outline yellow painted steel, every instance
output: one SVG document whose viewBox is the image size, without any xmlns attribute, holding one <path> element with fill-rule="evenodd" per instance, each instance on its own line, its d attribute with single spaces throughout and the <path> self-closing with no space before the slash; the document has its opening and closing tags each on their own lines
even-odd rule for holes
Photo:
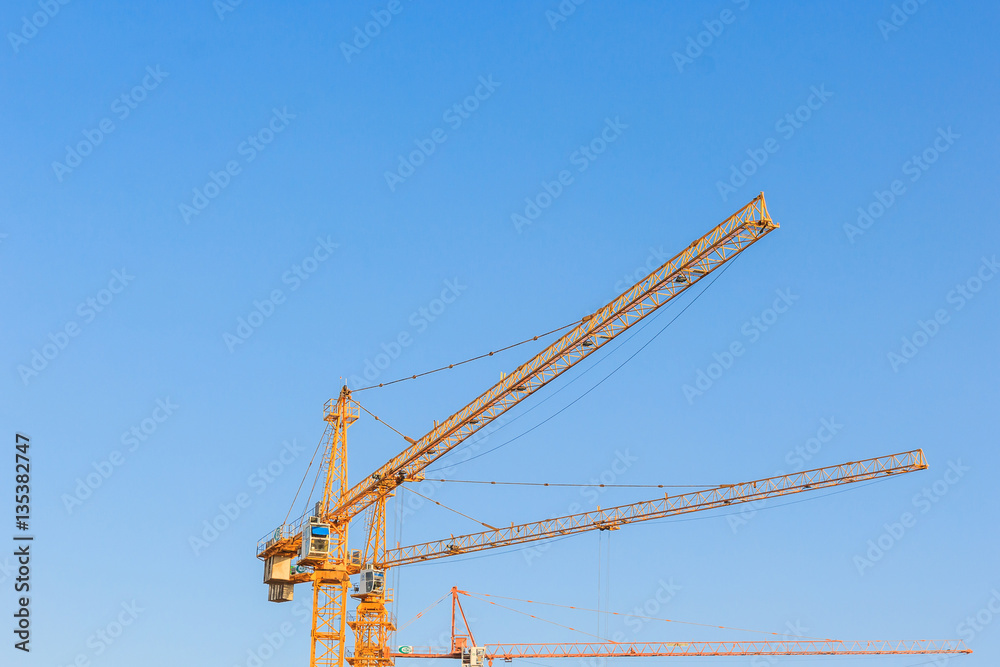
<svg viewBox="0 0 1000 667">
<path fill-rule="evenodd" d="M 386 569 L 401 565 L 594 530 L 613 530 L 634 522 L 663 518 L 920 470 L 928 467 L 921 450 L 718 487 L 641 502 L 392 549 L 387 549 L 385 503 L 399 485 L 422 478 L 422 471 L 457 445 L 641 320 L 682 293 L 778 227 L 769 217 L 763 193 L 599 310 L 586 317 L 555 342 L 511 372 L 485 392 L 354 486 L 348 489 L 346 430 L 360 415 L 347 387 L 325 406 L 324 454 L 320 472 L 325 479 L 320 506 L 258 541 L 257 557 L 298 554 L 303 532 L 315 519 L 330 526 L 330 548 L 325 559 L 299 560 L 312 568 L 292 575 L 291 583 L 313 583 L 312 666 L 341 667 L 346 659 L 352 667 L 392 667 L 394 658 L 420 655 L 392 653 L 389 641 L 396 625 L 386 606 L 393 601 L 390 589 L 352 594 L 360 601 L 351 615 L 346 610 L 351 576 L 364 568 Z M 485 644 L 487 659 L 568 657 L 814 655 L 924 654 L 970 652 L 960 641 L 846 642 L 828 640 L 785 642 L 713 642 L 626 644 L 612 642 L 579 644 Z M 349 522 L 368 508 L 366 542 L 361 557 L 350 556 L 347 547 Z M 353 653 L 344 646 L 348 625 L 355 635 Z M 433 657 L 462 657 L 453 632 L 452 653 Z"/>
<path fill-rule="evenodd" d="M 882 640 L 860 641 L 818 640 L 791 640 L 787 641 L 660 642 L 625 643 L 607 642 L 548 644 L 484 644 L 486 656 L 490 663 L 496 658 L 507 660 L 519 658 L 557 658 L 574 657 L 581 658 L 614 657 L 771 656 L 831 656 L 968 654 L 972 652 L 962 640 Z"/>
<path fill-rule="evenodd" d="M 684 292 L 706 276 L 724 265 L 745 249 L 778 227 L 769 216 L 763 194 L 761 194 L 599 310 L 583 319 L 579 324 L 534 357 L 504 377 L 496 384 L 346 492 L 333 512 L 336 521 L 347 522 L 397 485 L 418 475 L 432 463 L 489 423 L 657 309 Z"/>
<path fill-rule="evenodd" d="M 724 485 L 713 488 L 603 509 L 443 539 L 389 550 L 384 561 L 386 566 L 395 566 L 495 548 L 508 546 L 595 530 L 612 530 L 631 523 L 659 519 L 809 491 L 926 469 L 927 465 L 922 449 L 907 452 L 730 485 Z"/>
<path fill-rule="evenodd" d="M 311 666 L 343 667 L 346 638 L 347 594 L 350 583 L 347 560 L 347 525 L 331 525 L 330 544 L 327 560 L 314 566 L 312 574 L 314 595 L 313 607 Z M 324 418 L 327 422 L 326 443 L 322 465 L 325 472 L 324 493 L 317 515 L 322 522 L 328 520 L 329 512 L 341 499 L 347 488 L 347 462 L 346 429 L 359 417 L 357 406 L 351 404 L 349 391 L 344 388 L 336 401 L 328 401 L 324 411 Z"/>
<path fill-rule="evenodd" d="M 312 516 L 330 525 L 331 548 L 326 561 L 306 562 L 313 570 L 291 575 L 291 584 L 313 583 L 313 611 L 311 665 L 342 667 L 347 653 L 345 646 L 346 624 L 354 631 L 355 651 L 348 659 L 354 667 L 388 667 L 393 661 L 386 641 L 395 627 L 386 609 L 386 594 L 363 596 L 352 619 L 348 623 L 347 598 L 351 574 L 359 572 L 360 564 L 349 562 L 347 550 L 348 527 L 352 518 L 371 507 L 363 565 L 384 567 L 390 565 L 385 546 L 385 501 L 400 484 L 416 479 L 427 466 L 489 423 L 636 323 L 682 293 L 778 226 L 770 219 L 762 193 L 746 205 L 598 311 L 584 319 L 554 343 L 504 377 L 498 383 L 351 489 L 347 487 L 346 428 L 359 417 L 359 409 L 345 386 L 337 399 L 327 402 L 324 417 L 327 422 L 323 463 L 324 485 L 320 507 L 289 524 L 284 524 L 258 542 L 257 555 L 263 559 L 277 554 L 295 555 L 301 546 L 301 534 Z"/>
<path fill-rule="evenodd" d="M 388 612 L 386 605 L 392 601 L 385 590 L 361 596 L 356 610 L 349 624 L 354 633 L 354 654 L 348 660 L 353 667 L 386 667 L 394 663 L 388 651 L 388 639 L 391 632 L 395 631 L 395 625 Z M 367 522 L 367 541 L 363 559 L 366 566 L 381 568 L 385 560 L 386 546 L 386 527 L 385 504 L 386 496 L 381 496 L 369 509 L 369 516 Z"/>
</svg>

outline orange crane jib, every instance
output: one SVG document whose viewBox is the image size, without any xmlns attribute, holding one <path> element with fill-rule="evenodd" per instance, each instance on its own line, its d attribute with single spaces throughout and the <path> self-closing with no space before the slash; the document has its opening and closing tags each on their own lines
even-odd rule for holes
<svg viewBox="0 0 1000 667">
<path fill-rule="evenodd" d="M 515 659 L 621 657 L 725 657 L 748 656 L 842 656 L 957 654 L 973 653 L 962 640 L 871 640 L 867 641 L 815 640 L 788 640 L 784 641 L 656 642 L 598 642 L 576 643 L 506 644 L 483 644 L 484 658 L 490 662 L 498 658 L 508 661 Z M 460 658 L 461 654 L 445 653 L 396 653 L 391 654 L 395 658 Z"/>
<path fill-rule="evenodd" d="M 468 592 L 451 587 L 452 607 L 451 636 L 449 652 L 425 648 L 405 646 L 390 654 L 392 658 L 446 658 L 461 659 L 466 666 L 481 667 L 483 662 L 492 665 L 495 659 L 500 658 L 507 662 L 517 659 L 562 658 L 660 657 L 808 656 L 843 656 L 968 654 L 972 652 L 962 640 L 883 640 L 847 641 L 830 639 L 798 638 L 793 640 L 633 642 L 597 641 L 574 643 L 500 643 L 476 644 L 458 595 L 471 596 Z M 459 617 L 464 627 L 464 634 L 455 630 Z"/>
<path fill-rule="evenodd" d="M 271 602 L 290 602 L 296 584 L 312 584 L 311 667 L 391 667 L 396 657 L 446 657 L 462 659 L 463 667 L 481 667 L 497 658 L 585 657 L 922 654 L 971 652 L 959 641 L 846 642 L 831 640 L 749 642 L 588 643 L 580 644 L 476 644 L 466 621 L 466 636 L 455 633 L 456 609 L 465 617 L 453 587 L 452 644 L 448 653 L 422 653 L 405 646 L 394 652 L 389 645 L 397 626 L 388 608 L 394 592 L 385 585 L 387 568 L 595 530 L 613 530 L 635 522 L 655 520 L 926 469 L 922 449 L 907 452 L 654 499 L 412 545 L 388 549 L 386 539 L 386 501 L 400 485 L 424 478 L 421 472 L 472 435 L 707 276 L 779 226 L 770 219 L 762 193 L 599 310 L 570 328 L 563 336 L 511 372 L 418 440 L 406 439 L 410 446 L 353 486 L 348 488 L 346 430 L 361 414 L 347 387 L 327 403 L 319 473 L 323 478 L 322 496 L 315 508 L 290 523 L 284 523 L 257 543 L 257 557 L 264 561 L 264 578 Z M 365 509 L 363 549 L 348 549 L 348 528 Z M 348 612 L 348 596 L 358 601 L 353 611 Z M 353 649 L 347 647 L 348 629 L 353 633 Z"/>
</svg>

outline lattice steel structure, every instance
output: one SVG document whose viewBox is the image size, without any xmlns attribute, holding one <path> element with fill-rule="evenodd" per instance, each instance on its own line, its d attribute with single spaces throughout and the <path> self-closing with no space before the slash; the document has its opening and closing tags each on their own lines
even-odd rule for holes
<svg viewBox="0 0 1000 667">
<path fill-rule="evenodd" d="M 359 417 L 359 407 L 347 387 L 324 407 L 325 431 L 320 473 L 324 478 L 322 501 L 302 517 L 282 525 L 259 541 L 256 555 L 266 561 L 265 581 L 274 588 L 274 581 L 313 585 L 312 666 L 341 667 L 346 659 L 353 667 L 390 667 L 397 656 L 388 646 L 396 625 L 385 605 L 392 601 L 392 590 L 351 586 L 352 574 L 372 575 L 400 565 L 588 531 L 616 529 L 628 524 L 829 487 L 927 468 L 920 450 L 661 498 L 387 550 L 385 538 L 385 502 L 400 485 L 421 480 L 425 469 L 479 430 L 712 273 L 779 226 L 770 219 L 762 193 L 599 310 L 581 320 L 549 346 L 499 380 L 493 386 L 417 440 L 407 438 L 408 447 L 351 488 L 347 484 L 346 428 Z M 950 642 L 741 642 L 633 644 L 489 644 L 475 648 L 489 661 L 495 658 L 636 655 L 851 655 L 961 652 Z M 364 549 L 348 550 L 348 531 L 351 521 L 367 510 Z M 310 542 L 303 546 L 305 530 L 313 540 L 329 528 L 329 549 L 317 555 Z M 469 658 L 454 634 L 450 653 L 423 656 Z M 285 601 L 291 598 L 280 584 L 272 600 Z M 347 614 L 348 596 L 359 599 L 355 612 Z M 346 647 L 346 628 L 353 630 L 353 652 Z M 298 557 L 295 571 L 274 574 Z"/>
</svg>

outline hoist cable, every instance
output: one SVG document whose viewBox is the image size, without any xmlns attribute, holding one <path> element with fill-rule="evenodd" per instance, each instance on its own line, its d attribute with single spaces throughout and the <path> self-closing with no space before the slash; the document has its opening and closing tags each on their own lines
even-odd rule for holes
<svg viewBox="0 0 1000 667">
<path fill-rule="evenodd" d="M 568 404 L 537 424 L 499 445 L 462 461 L 435 470 L 445 469 L 464 464 L 493 452 L 513 442 L 548 422 L 582 399 L 602 384 L 650 344 L 693 305 L 733 264 L 740 255 L 737 255 L 715 276 L 702 291 L 695 295 L 693 299 L 678 313 L 671 319 L 653 336 L 593 386 Z"/>
</svg>

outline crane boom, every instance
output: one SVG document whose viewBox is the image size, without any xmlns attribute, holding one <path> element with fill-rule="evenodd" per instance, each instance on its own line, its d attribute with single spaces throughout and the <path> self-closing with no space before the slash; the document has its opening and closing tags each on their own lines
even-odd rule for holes
<svg viewBox="0 0 1000 667">
<path fill-rule="evenodd" d="M 972 650 L 961 640 L 785 640 L 781 641 L 701 641 L 679 642 L 599 642 L 571 643 L 485 644 L 477 648 L 483 651 L 482 657 L 491 663 L 498 658 L 505 660 L 550 658 L 697 657 L 780 656 L 838 656 L 893 655 L 971 654 Z M 409 651 L 392 653 L 392 658 L 462 658 L 462 652 L 442 653 Z"/>
<path fill-rule="evenodd" d="M 593 530 L 616 529 L 623 525 L 754 501 L 926 469 L 927 465 L 922 449 L 731 485 L 726 485 L 698 491 L 625 505 L 575 514 L 439 540 L 387 550 L 383 567 L 391 567 L 489 549 L 503 547 Z"/>
<path fill-rule="evenodd" d="M 762 192 L 757 197 L 602 308 L 583 319 L 567 333 L 509 374 L 466 406 L 448 418 L 346 492 L 328 518 L 335 523 L 345 523 L 403 482 L 413 478 L 432 463 L 492 421 L 655 310 L 667 303 L 777 227 L 768 214 L 764 197 Z"/>
<path fill-rule="evenodd" d="M 973 652 L 960 640 L 882 640 L 860 641 L 822 640 L 797 640 L 793 641 L 651 642 L 633 643 L 600 642 L 580 643 L 512 644 L 484 644 L 485 656 L 490 662 L 496 658 L 511 660 L 516 658 L 609 657 L 776 656 L 866 655 L 965 654 Z"/>
<path fill-rule="evenodd" d="M 790 656 L 906 655 L 923 654 L 968 654 L 973 653 L 962 640 L 882 640 L 848 641 L 816 638 L 788 640 L 633 642 L 603 641 L 543 643 L 496 643 L 476 644 L 458 596 L 473 594 L 451 587 L 452 605 L 451 640 L 448 652 L 430 647 L 405 646 L 390 654 L 392 658 L 442 658 L 461 659 L 464 667 L 482 667 L 485 660 L 490 666 L 497 657 L 507 662 L 520 658 L 535 658 L 687 657 Z M 458 634 L 456 609 L 460 612 L 465 634 Z"/>
</svg>

